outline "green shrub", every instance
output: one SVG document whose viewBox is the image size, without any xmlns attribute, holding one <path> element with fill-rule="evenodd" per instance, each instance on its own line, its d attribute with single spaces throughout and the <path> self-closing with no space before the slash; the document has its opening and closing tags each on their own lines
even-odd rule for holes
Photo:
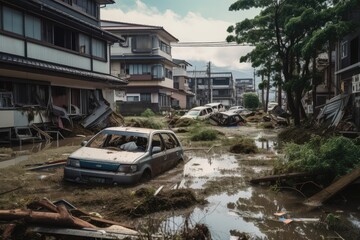
<svg viewBox="0 0 360 240">
<path fill-rule="evenodd" d="M 144 112 L 141 113 L 141 116 L 144 117 L 151 117 L 155 116 L 155 114 L 151 109 L 147 108 Z"/>
<path fill-rule="evenodd" d="M 157 119 L 153 118 L 132 118 L 126 120 L 126 124 L 124 125 L 131 127 L 152 128 L 150 129 L 163 129 L 164 127 L 164 125 L 160 122 L 155 120 Z"/>
<path fill-rule="evenodd" d="M 334 177 L 345 175 L 355 167 L 360 164 L 360 147 L 351 140 L 347 138 L 338 136 L 325 139 L 321 139 L 320 137 L 314 137 L 308 142 L 302 145 L 291 143 L 286 144 L 284 149 L 286 161 L 282 167 L 281 171 L 290 172 L 302 171 L 311 172 L 324 172 Z"/>
<path fill-rule="evenodd" d="M 214 130 L 205 128 L 193 133 L 193 134 L 191 138 L 192 141 L 212 141 L 217 139 L 218 132 Z"/>
<path fill-rule="evenodd" d="M 244 103 L 244 107 L 247 108 L 251 109 L 255 109 L 259 107 L 260 101 L 257 95 L 253 93 L 245 93 L 244 95 L 243 93 Z"/>
</svg>

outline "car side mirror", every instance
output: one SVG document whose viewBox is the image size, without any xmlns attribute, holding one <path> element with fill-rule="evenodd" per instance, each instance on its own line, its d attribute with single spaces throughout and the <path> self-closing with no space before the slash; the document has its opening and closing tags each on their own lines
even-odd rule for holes
<svg viewBox="0 0 360 240">
<path fill-rule="evenodd" d="M 83 141 L 82 143 L 81 141 L 81 146 L 85 146 L 88 142 L 89 141 Z"/>
<path fill-rule="evenodd" d="M 158 146 L 154 146 L 152 149 L 152 154 L 155 154 L 161 152 L 161 148 Z"/>
</svg>

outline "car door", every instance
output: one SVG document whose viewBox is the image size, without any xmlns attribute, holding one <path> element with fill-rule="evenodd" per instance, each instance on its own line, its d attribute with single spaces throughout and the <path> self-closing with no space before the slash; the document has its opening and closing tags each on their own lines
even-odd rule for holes
<svg viewBox="0 0 360 240">
<path fill-rule="evenodd" d="M 166 164 L 165 166 L 167 156 L 166 155 L 166 150 L 163 142 L 161 137 L 159 133 L 157 133 L 151 136 L 151 146 L 150 150 L 151 154 L 151 158 L 150 163 L 152 170 L 153 175 L 157 175 L 158 174 L 166 169 Z"/>
<path fill-rule="evenodd" d="M 173 167 L 178 162 L 181 157 L 181 154 L 179 150 L 180 146 L 179 142 L 176 140 L 175 135 L 174 137 L 172 133 L 162 133 L 161 135 L 163 139 L 166 151 L 166 154 L 167 156 L 165 160 L 166 162 L 166 169 L 169 169 Z"/>
</svg>

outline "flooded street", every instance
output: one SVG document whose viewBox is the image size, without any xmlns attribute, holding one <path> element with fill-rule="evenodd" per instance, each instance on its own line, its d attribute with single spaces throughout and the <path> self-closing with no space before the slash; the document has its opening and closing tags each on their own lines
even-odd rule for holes
<svg viewBox="0 0 360 240">
<path fill-rule="evenodd" d="M 162 225 L 175 232 L 184 227 L 185 223 L 193 225 L 199 223 L 204 224 L 209 228 L 212 238 L 217 240 L 230 239 L 234 240 L 245 234 L 252 239 L 340 239 L 336 232 L 327 229 L 324 220 L 328 213 L 333 213 L 349 226 L 360 229 L 360 208 L 359 201 L 339 197 L 340 201 L 330 202 L 320 208 L 310 208 L 303 204 L 305 196 L 291 188 L 278 188 L 278 186 L 262 185 L 252 185 L 249 181 L 254 178 L 272 174 L 274 163 L 279 155 L 276 151 L 278 146 L 276 130 L 264 130 L 253 127 L 221 128 L 227 138 L 239 135 L 254 139 L 259 152 L 255 154 L 231 154 L 225 146 L 214 145 L 207 150 L 194 148 L 186 151 L 187 159 L 186 163 L 158 176 L 145 185 L 157 188 L 164 185 L 164 191 L 169 190 L 177 182 L 180 189 L 191 189 L 203 196 L 207 204 L 203 204 L 174 213 L 167 213 Z M 5 168 L 17 165 L 23 165 L 34 162 L 39 156 L 43 157 L 43 161 L 50 161 L 54 159 L 66 159 L 69 154 L 79 147 L 84 137 L 75 137 L 45 145 L 43 143 L 23 145 L 22 149 L 14 148 L 18 154 L 13 159 L 0 162 L 0 168 Z M 74 190 L 83 187 L 78 185 L 64 184 L 62 180 L 62 169 L 47 175 L 40 172 L 31 173 L 34 177 L 33 182 L 38 186 L 33 189 L 44 189 L 49 192 L 39 195 L 51 199 L 72 199 L 77 201 L 72 194 Z M 50 182 L 53 186 L 51 191 L 44 188 L 47 182 L 42 179 L 51 175 L 53 176 Z M 280 216 L 273 215 L 282 212 L 287 213 L 282 217 L 291 218 L 292 222 L 285 224 Z M 91 205 L 88 209 L 101 211 L 97 205 Z M 116 188 L 112 188 L 114 192 L 125 190 L 120 185 Z M 18 186 L 14 180 L 13 188 Z M 9 183 L 13 181 L 8 177 Z M 12 189 L 7 187 L 2 190 Z M 88 188 L 87 192 L 93 191 Z M 97 201 L 97 196 L 93 201 Z"/>
</svg>

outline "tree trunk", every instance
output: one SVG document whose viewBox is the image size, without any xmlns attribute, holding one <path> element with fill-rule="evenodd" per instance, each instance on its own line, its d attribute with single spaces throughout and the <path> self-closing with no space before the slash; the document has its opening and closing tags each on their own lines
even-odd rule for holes
<svg viewBox="0 0 360 240">
<path fill-rule="evenodd" d="M 266 107 L 266 111 L 265 112 L 269 111 L 268 110 L 269 97 L 270 83 L 270 72 L 269 70 L 268 77 L 266 88 L 266 105 L 265 103 Z"/>
<path fill-rule="evenodd" d="M 316 71 L 316 56 L 317 54 L 315 50 L 314 53 L 313 58 L 312 75 L 313 75 L 312 80 L 312 101 L 313 105 L 312 108 L 313 112 L 313 116 L 315 116 L 317 101 L 317 88 Z"/>
</svg>

